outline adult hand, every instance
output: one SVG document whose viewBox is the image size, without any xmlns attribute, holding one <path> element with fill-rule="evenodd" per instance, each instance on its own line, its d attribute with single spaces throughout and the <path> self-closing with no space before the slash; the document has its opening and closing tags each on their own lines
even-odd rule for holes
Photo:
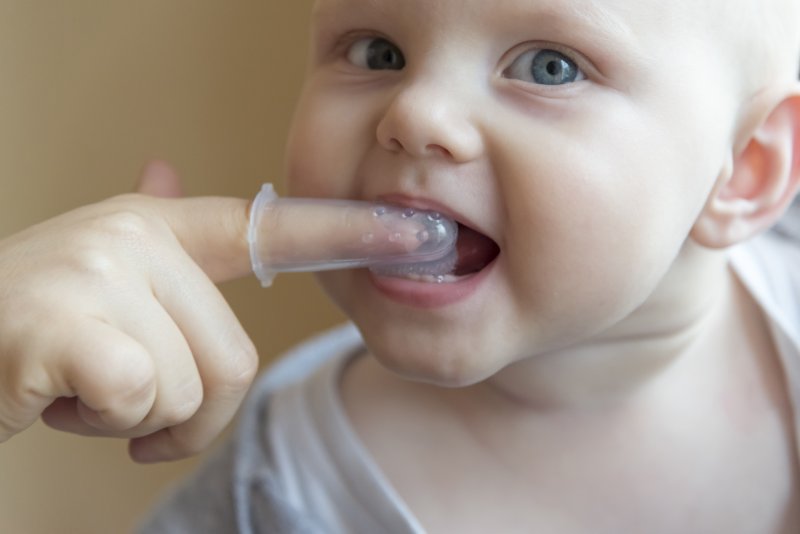
<svg viewBox="0 0 800 534">
<path fill-rule="evenodd" d="M 175 172 L 163 163 L 153 162 L 144 170 L 137 194 L 122 195 L 63 214 L 0 241 L 0 443 L 42 418 L 50 427 L 85 435 L 130 438 L 130 456 L 140 462 L 177 459 L 204 450 L 232 418 L 257 370 L 257 355 L 252 343 L 214 283 L 250 274 L 247 240 L 248 200 L 226 198 L 179 198 L 180 184 Z"/>
</svg>

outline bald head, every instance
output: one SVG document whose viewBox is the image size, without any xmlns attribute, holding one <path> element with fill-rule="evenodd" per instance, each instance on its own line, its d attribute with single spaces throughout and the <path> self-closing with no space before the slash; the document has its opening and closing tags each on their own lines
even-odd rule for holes
<svg viewBox="0 0 800 534">
<path fill-rule="evenodd" d="M 747 76 L 749 91 L 757 91 L 773 83 L 789 83 L 797 79 L 800 68 L 800 0 L 709 0 L 712 19 L 714 11 L 719 14 L 719 23 L 721 28 L 725 28 L 726 37 L 733 43 L 734 58 Z"/>
</svg>

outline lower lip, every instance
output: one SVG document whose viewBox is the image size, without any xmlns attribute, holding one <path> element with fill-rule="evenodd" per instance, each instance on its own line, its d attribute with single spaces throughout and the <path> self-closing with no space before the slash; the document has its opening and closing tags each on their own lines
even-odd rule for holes
<svg viewBox="0 0 800 534">
<path fill-rule="evenodd" d="M 369 271 L 369 276 L 372 283 L 382 294 L 399 303 L 413 307 L 429 309 L 442 307 L 455 304 L 468 298 L 475 293 L 494 267 L 495 262 L 492 263 L 477 273 L 449 283 L 436 283 L 416 281 L 404 278 L 379 276 Z"/>
</svg>

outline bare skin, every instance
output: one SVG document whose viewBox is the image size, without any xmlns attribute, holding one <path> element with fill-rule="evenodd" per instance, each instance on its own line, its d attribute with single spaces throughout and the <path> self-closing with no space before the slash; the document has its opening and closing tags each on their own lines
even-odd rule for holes
<svg viewBox="0 0 800 534">
<path fill-rule="evenodd" d="M 249 200 L 232 198 L 182 198 L 178 175 L 164 162 L 153 162 L 143 171 L 137 194 L 122 195 L 65 213 L 0 241 L 0 443 L 26 429 L 41 416 L 50 427 L 77 434 L 130 439 L 130 455 L 138 462 L 172 461 L 204 450 L 233 418 L 259 366 L 256 349 L 214 283 L 251 274 L 248 238 Z M 326 256 L 351 239 L 341 211 L 302 205 L 293 209 L 281 225 L 273 212 L 264 216 L 263 243 L 290 243 L 294 257 L 307 252 Z"/>
<path fill-rule="evenodd" d="M 628 391 L 583 405 L 536 407 L 518 402 L 486 383 L 460 389 L 444 389 L 401 380 L 378 365 L 373 358 L 361 357 L 348 367 L 342 381 L 343 400 L 353 426 L 386 475 L 429 532 L 528 532 L 595 533 L 641 532 L 670 534 L 675 532 L 790 533 L 800 530 L 800 481 L 790 408 L 781 369 L 760 310 L 732 276 L 720 312 L 709 318 L 708 328 L 687 350 L 658 372 L 644 374 Z"/>
<path fill-rule="evenodd" d="M 393 199 L 422 210 L 433 205 L 496 244 L 501 253 L 479 272 L 438 282 L 351 270 L 320 275 L 324 288 L 359 327 L 371 354 L 347 369 L 341 386 L 345 405 L 358 435 L 410 507 L 430 532 L 687 532 L 778 533 L 800 531 L 797 450 L 786 388 L 762 313 L 728 272 L 723 249 L 747 240 L 775 222 L 800 187 L 800 85 L 795 77 L 800 46 L 795 21 L 796 2 L 776 0 L 768 5 L 784 55 L 753 47 L 762 41 L 752 29 L 717 23 L 718 9 L 763 6 L 752 1 L 569 0 L 319 0 L 315 12 L 313 58 L 289 142 L 287 169 L 296 196 L 368 200 Z M 204 448 L 231 417 L 254 375 L 256 352 L 212 283 L 246 273 L 246 200 L 174 200 L 133 194 L 77 210 L 0 242 L 0 442 L 23 430 L 41 414 L 53 427 L 79 433 L 130 438 L 134 458 L 143 462 L 177 458 Z M 175 178 L 161 166 L 144 173 L 167 180 L 142 190 L 173 197 Z M 742 62 L 760 67 L 745 74 Z"/>
<path fill-rule="evenodd" d="M 797 453 L 784 379 L 762 313 L 729 273 L 724 250 L 765 230 L 779 217 L 800 186 L 796 152 L 800 111 L 797 59 L 800 53 L 795 4 L 777 1 L 764 10 L 780 48 L 762 47 L 754 29 L 736 24 L 757 2 L 705 2 L 504 0 L 492 4 L 475 0 L 405 1 L 318 0 L 315 12 L 313 56 L 289 143 L 290 186 L 296 194 L 337 198 L 400 198 L 412 203 L 441 205 L 460 222 L 496 242 L 501 253 L 476 276 L 426 286 L 424 280 L 387 280 L 362 272 L 320 274 L 321 284 L 360 329 L 371 357 L 359 359 L 344 373 L 342 388 L 346 409 L 372 455 L 426 528 L 432 532 L 791 532 L 800 528 Z M 540 58 L 557 57 L 561 67 L 536 65 Z"/>
<path fill-rule="evenodd" d="M 800 527 L 800 484 L 789 404 L 781 371 L 758 308 L 735 284 L 731 284 L 737 309 L 745 313 L 721 316 L 710 333 L 668 367 L 644 380 L 630 393 L 579 408 L 555 407 L 538 409 L 516 402 L 484 383 L 465 389 L 443 389 L 400 380 L 367 357 L 359 359 L 348 368 L 342 383 L 343 400 L 354 427 L 389 479 L 429 532 L 557 532 L 562 533 L 672 532 L 796 532 Z M 727 350 L 708 352 L 713 336 L 720 336 Z"/>
<path fill-rule="evenodd" d="M 247 199 L 180 199 L 180 184 L 176 173 L 163 162 L 153 162 L 143 171 L 137 194 L 124 195 L 66 213 L 0 241 L 0 442 L 7 440 L 41 417 L 53 428 L 85 435 L 129 438 L 131 455 L 136 461 L 148 462 L 181 458 L 205 449 L 233 417 L 258 367 L 255 348 L 213 282 L 243 276 L 250 271 L 246 241 Z"/>
</svg>

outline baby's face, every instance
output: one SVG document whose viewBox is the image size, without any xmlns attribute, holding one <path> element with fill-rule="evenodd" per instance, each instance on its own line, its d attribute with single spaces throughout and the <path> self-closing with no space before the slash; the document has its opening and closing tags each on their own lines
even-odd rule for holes
<svg viewBox="0 0 800 534">
<path fill-rule="evenodd" d="M 729 154 L 740 88 L 724 42 L 709 29 L 709 16 L 696 0 L 569 0 L 319 0 L 313 20 L 314 49 L 307 84 L 297 112 L 288 153 L 289 181 L 292 195 L 383 200 L 441 211 L 468 228 L 460 248 L 474 247 L 474 260 L 464 257 L 459 273 L 438 280 L 378 277 L 364 270 L 327 273 L 319 276 L 326 290 L 362 330 L 370 350 L 388 366 L 416 378 L 453 385 L 477 381 L 516 361 L 587 340 L 625 322 L 647 300 L 659 299 L 661 281 L 682 252 L 686 238 Z"/>
</svg>

